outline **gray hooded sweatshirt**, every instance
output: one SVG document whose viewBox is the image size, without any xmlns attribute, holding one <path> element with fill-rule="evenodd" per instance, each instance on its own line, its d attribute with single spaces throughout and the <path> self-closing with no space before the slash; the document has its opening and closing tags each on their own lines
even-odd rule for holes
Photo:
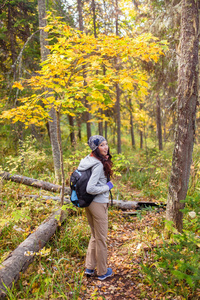
<svg viewBox="0 0 200 300">
<path fill-rule="evenodd" d="M 94 199 L 93 201 L 95 202 L 102 203 L 108 203 L 109 201 L 109 188 L 107 184 L 107 179 L 104 173 L 103 166 L 103 164 L 99 160 L 92 156 L 89 155 L 80 161 L 79 167 L 78 165 L 78 170 L 82 171 L 87 169 L 92 168 L 92 173 L 87 185 L 86 191 L 90 194 L 97 195 Z"/>
</svg>

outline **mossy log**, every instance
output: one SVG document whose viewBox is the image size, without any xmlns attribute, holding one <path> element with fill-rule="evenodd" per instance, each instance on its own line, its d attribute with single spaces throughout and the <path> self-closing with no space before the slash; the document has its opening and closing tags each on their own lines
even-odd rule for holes
<svg viewBox="0 0 200 300">
<path fill-rule="evenodd" d="M 24 272 L 32 262 L 34 259 L 34 255 L 29 255 L 32 253 L 36 253 L 40 251 L 50 239 L 54 234 L 59 225 L 58 226 L 58 221 L 63 222 L 67 216 L 63 212 L 60 219 L 61 210 L 54 213 L 48 218 L 25 240 L 13 251 L 9 254 L 7 258 L 0 264 L 0 299 L 3 299 L 6 295 L 6 290 L 5 286 L 10 288 L 20 277 L 20 272 Z"/>
</svg>

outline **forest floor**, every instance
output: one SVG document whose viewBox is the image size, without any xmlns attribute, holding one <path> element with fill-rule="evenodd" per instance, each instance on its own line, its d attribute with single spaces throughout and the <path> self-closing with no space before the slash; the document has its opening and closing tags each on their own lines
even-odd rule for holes
<svg viewBox="0 0 200 300">
<path fill-rule="evenodd" d="M 82 293 L 79 295 L 80 299 L 107 299 L 112 300 L 135 299 L 171 299 L 159 294 L 155 295 L 155 291 L 152 291 L 151 287 L 144 283 L 144 276 L 141 272 L 141 262 L 145 263 L 145 261 L 148 257 L 150 248 L 148 244 L 144 242 L 144 231 L 147 231 L 147 227 L 156 226 L 162 221 L 164 211 L 150 211 L 140 218 L 134 215 L 128 215 L 123 217 L 123 212 L 119 214 L 119 218 L 112 218 L 112 211 L 111 214 L 111 227 L 108 236 L 108 264 L 113 270 L 113 276 L 103 281 L 98 280 L 97 276 L 89 277 L 84 276 L 82 284 Z M 94 298 L 90 298 L 92 294 Z"/>
<path fill-rule="evenodd" d="M 83 300 L 117 300 L 134 299 L 149 300 L 153 299 L 160 300 L 193 300 L 200 299 L 200 289 L 198 288 L 195 295 L 187 298 L 171 290 L 169 286 L 166 292 L 158 282 L 153 289 L 147 274 L 142 270 L 147 262 L 150 270 L 156 266 L 156 259 L 154 250 L 159 248 L 162 249 L 164 239 L 162 235 L 164 226 L 165 212 L 164 208 L 160 207 L 149 207 L 139 210 L 130 210 L 124 211 L 114 207 L 109 207 L 108 254 L 108 267 L 112 267 L 113 275 L 104 281 L 98 280 L 97 275 L 89 277 L 84 274 L 85 266 L 85 256 L 90 235 L 90 231 L 84 209 L 70 210 L 67 220 L 65 222 L 47 244 L 45 248 L 49 251 L 47 255 L 43 257 L 37 256 L 34 261 L 20 277 L 19 281 L 13 287 L 9 297 L 7 299 L 25 300 L 30 299 L 48 300 L 52 299 Z M 15 205 L 13 200 L 9 205 L 2 204 L 2 209 L 7 208 L 11 212 L 19 208 L 25 209 L 25 203 L 32 214 L 28 226 L 26 218 L 23 223 L 21 219 L 17 223 L 23 230 L 25 235 L 30 233 L 31 226 L 36 227 L 36 223 L 40 222 L 41 211 L 44 213 L 43 218 L 46 218 L 45 214 L 49 214 L 51 210 L 55 210 L 54 203 L 48 200 L 43 201 L 32 199 L 27 200 L 19 199 L 16 194 Z M 2 234 L 2 245 L 5 244 L 5 252 L 7 243 L 12 243 L 13 250 L 19 243 L 19 239 L 23 240 L 24 236 L 21 232 L 15 231 L 14 227 L 10 225 L 9 230 L 4 229 L 6 233 Z M 128 191 L 124 185 L 124 193 L 130 192 L 133 201 L 145 201 L 156 202 L 155 200 L 146 198 L 141 191 L 133 189 Z M 4 186 L 4 193 L 8 194 L 6 186 Z M 28 187 L 26 193 L 30 194 L 30 188 Z M 6 251 L 4 255 L 9 255 Z M 19 190 L 21 194 L 23 190 Z M 16 240 L 14 244 L 14 236 Z"/>
</svg>

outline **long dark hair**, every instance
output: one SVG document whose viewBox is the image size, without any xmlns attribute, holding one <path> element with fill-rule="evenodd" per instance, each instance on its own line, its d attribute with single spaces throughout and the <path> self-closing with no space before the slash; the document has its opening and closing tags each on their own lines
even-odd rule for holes
<svg viewBox="0 0 200 300">
<path fill-rule="evenodd" d="M 103 165 L 104 169 L 104 173 L 106 177 L 110 180 L 110 178 L 112 175 L 113 174 L 112 167 L 113 164 L 111 160 L 112 158 L 112 156 L 109 151 L 109 147 L 108 149 L 107 158 L 106 158 L 102 155 L 100 153 L 99 148 L 97 148 L 93 151 L 92 152 L 94 157 L 101 161 Z"/>
</svg>

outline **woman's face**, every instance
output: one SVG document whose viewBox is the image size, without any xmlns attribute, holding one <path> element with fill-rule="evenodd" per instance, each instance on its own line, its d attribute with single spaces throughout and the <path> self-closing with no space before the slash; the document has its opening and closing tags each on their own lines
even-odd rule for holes
<svg viewBox="0 0 200 300">
<path fill-rule="evenodd" d="M 104 141 L 98 146 L 100 154 L 104 156 L 106 156 L 108 153 L 108 145 L 107 141 Z"/>
</svg>

